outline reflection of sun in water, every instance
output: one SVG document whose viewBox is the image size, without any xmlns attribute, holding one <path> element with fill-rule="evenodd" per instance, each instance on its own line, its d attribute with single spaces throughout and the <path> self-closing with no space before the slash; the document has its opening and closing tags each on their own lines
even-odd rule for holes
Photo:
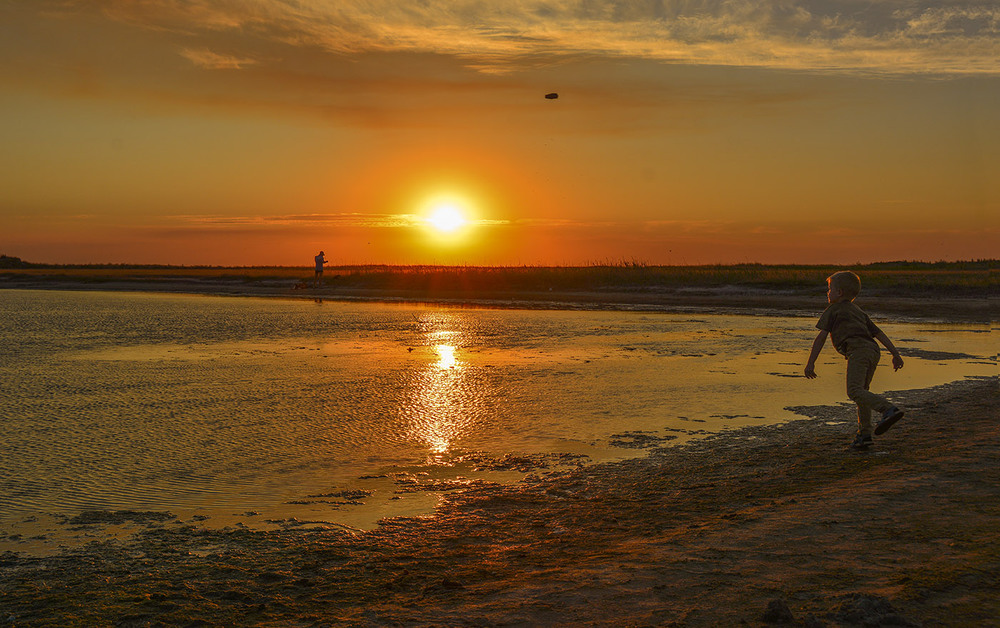
<svg viewBox="0 0 1000 628">
<path fill-rule="evenodd" d="M 417 321 L 421 338 L 420 350 L 412 353 L 411 369 L 406 379 L 407 395 L 401 411 L 403 437 L 427 455 L 427 464 L 445 464 L 466 439 L 475 435 L 476 426 L 482 419 L 484 398 L 490 395 L 483 374 L 464 349 L 470 341 L 459 318 L 447 312 L 424 313 Z"/>
<path fill-rule="evenodd" d="M 447 344 L 432 345 L 438 361 L 430 363 L 420 376 L 417 387 L 409 409 L 413 416 L 412 429 L 413 435 L 428 446 L 432 455 L 437 456 L 445 454 L 450 450 L 452 441 L 460 434 L 463 417 L 462 407 L 465 393 L 463 383 L 466 376 L 460 362 L 456 356 L 456 346 Z"/>
<path fill-rule="evenodd" d="M 439 356 L 439 360 L 436 365 L 438 368 L 443 369 L 453 368 L 456 364 L 455 351 L 455 347 L 448 345 L 437 345 L 435 349 Z"/>
</svg>

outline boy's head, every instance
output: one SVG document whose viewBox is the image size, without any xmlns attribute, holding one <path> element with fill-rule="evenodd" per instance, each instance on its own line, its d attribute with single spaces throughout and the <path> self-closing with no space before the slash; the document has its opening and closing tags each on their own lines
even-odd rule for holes
<svg viewBox="0 0 1000 628">
<path fill-rule="evenodd" d="M 832 275 L 827 278 L 828 286 L 828 301 L 831 303 L 842 301 L 852 301 L 859 295 L 861 288 L 861 282 L 859 276 L 853 272 L 849 271 L 840 271 Z"/>
</svg>

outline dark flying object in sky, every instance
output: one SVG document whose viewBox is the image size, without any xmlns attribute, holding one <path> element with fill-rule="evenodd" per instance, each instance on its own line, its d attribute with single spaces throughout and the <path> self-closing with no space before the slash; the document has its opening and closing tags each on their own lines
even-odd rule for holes
<svg viewBox="0 0 1000 628">
<path fill-rule="evenodd" d="M 545 94 L 544 98 L 549 99 L 556 99 L 559 97 L 558 93 L 551 93 Z"/>
</svg>

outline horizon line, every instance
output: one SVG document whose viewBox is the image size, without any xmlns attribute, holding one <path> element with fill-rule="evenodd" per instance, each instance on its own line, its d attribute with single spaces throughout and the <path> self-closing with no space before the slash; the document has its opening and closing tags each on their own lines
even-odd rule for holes
<svg viewBox="0 0 1000 628">
<path fill-rule="evenodd" d="M 847 264 L 830 262 L 810 263 L 789 262 L 785 263 L 748 262 L 687 264 L 682 263 L 660 264 L 628 259 L 596 261 L 578 264 L 546 264 L 538 263 L 508 264 L 403 264 L 379 263 L 339 264 L 326 266 L 327 271 L 338 269 L 455 269 L 564 269 L 587 268 L 703 268 L 776 267 L 792 268 L 857 267 L 891 266 L 896 265 L 925 266 L 983 265 L 989 268 L 1000 265 L 1000 258 L 976 258 L 955 260 L 888 260 L 872 262 L 858 262 Z M 0 271 L 23 270 L 86 269 L 178 269 L 205 270 L 262 269 L 313 270 L 313 266 L 308 264 L 296 265 L 264 264 L 253 265 L 171 264 L 119 262 L 62 263 L 38 262 L 29 262 L 16 257 L 2 254 L 0 260 L 14 260 L 10 267 L 0 262 Z"/>
</svg>

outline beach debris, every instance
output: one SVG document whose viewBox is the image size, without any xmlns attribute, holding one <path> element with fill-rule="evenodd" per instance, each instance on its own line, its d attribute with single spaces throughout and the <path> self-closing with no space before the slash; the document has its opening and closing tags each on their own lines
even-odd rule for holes
<svg viewBox="0 0 1000 628">
<path fill-rule="evenodd" d="M 360 490 L 345 490 L 327 493 L 306 495 L 305 498 L 285 502 L 286 504 L 299 505 L 324 504 L 333 506 L 364 505 L 360 500 L 371 496 L 375 491 L 359 489 Z"/>
<path fill-rule="evenodd" d="M 462 477 L 451 480 L 421 480 L 409 474 L 401 474 L 395 480 L 396 488 L 394 492 L 400 494 L 423 492 L 440 492 L 458 490 L 464 490 L 476 488 L 499 487 L 500 483 L 479 479 L 472 480 Z"/>
<path fill-rule="evenodd" d="M 803 620 L 801 625 L 805 628 L 826 628 L 827 624 L 821 619 L 809 612 Z"/>
<path fill-rule="evenodd" d="M 709 416 L 712 418 L 716 418 L 726 420 L 732 420 L 742 418 L 749 418 L 762 419 L 766 417 L 758 416 L 753 416 L 745 414 L 714 414 Z"/>
<path fill-rule="evenodd" d="M 552 100 L 557 99 L 559 98 L 559 94 L 554 92 L 550 93 L 545 94 L 544 98 L 547 99 Z"/>
<path fill-rule="evenodd" d="M 441 580 L 428 585 L 423 590 L 424 595 L 429 594 L 448 591 L 452 591 L 465 589 L 464 585 L 445 576 Z"/>
<path fill-rule="evenodd" d="M 787 604 L 782 599 L 774 599 L 769 602 L 765 611 L 762 617 L 762 621 L 771 624 L 791 624 L 795 623 L 795 618 Z"/>
<path fill-rule="evenodd" d="M 336 497 L 354 500 L 372 496 L 375 492 L 371 490 L 358 489 L 356 490 L 345 490 L 320 494 L 312 494 L 305 496 L 309 498 L 325 498 Z"/>
<path fill-rule="evenodd" d="M 537 453 L 533 454 L 525 453 L 520 454 L 508 453 L 500 457 L 496 457 L 480 452 L 461 455 L 455 462 L 471 463 L 475 471 L 509 471 L 530 472 L 542 469 L 549 469 L 555 466 L 562 466 L 566 465 L 579 466 L 585 463 L 590 458 L 586 454 L 566 453 Z"/>
<path fill-rule="evenodd" d="M 876 626 L 888 625 L 897 626 L 915 627 L 919 624 L 901 616 L 891 603 L 884 597 L 866 594 L 853 593 L 848 595 L 835 616 L 838 621 L 846 622 L 853 625 Z"/>
<path fill-rule="evenodd" d="M 636 430 L 611 435 L 609 442 L 610 446 L 615 447 L 633 449 L 646 449 L 653 448 L 662 443 L 679 438 L 673 435 L 658 436 L 651 432 Z"/>
<path fill-rule="evenodd" d="M 140 511 L 122 510 L 118 511 L 96 510 L 89 510 L 69 519 L 65 522 L 73 525 L 118 524 L 129 522 L 140 524 L 145 524 L 170 520 L 177 517 L 171 513 L 158 511 Z"/>
</svg>

